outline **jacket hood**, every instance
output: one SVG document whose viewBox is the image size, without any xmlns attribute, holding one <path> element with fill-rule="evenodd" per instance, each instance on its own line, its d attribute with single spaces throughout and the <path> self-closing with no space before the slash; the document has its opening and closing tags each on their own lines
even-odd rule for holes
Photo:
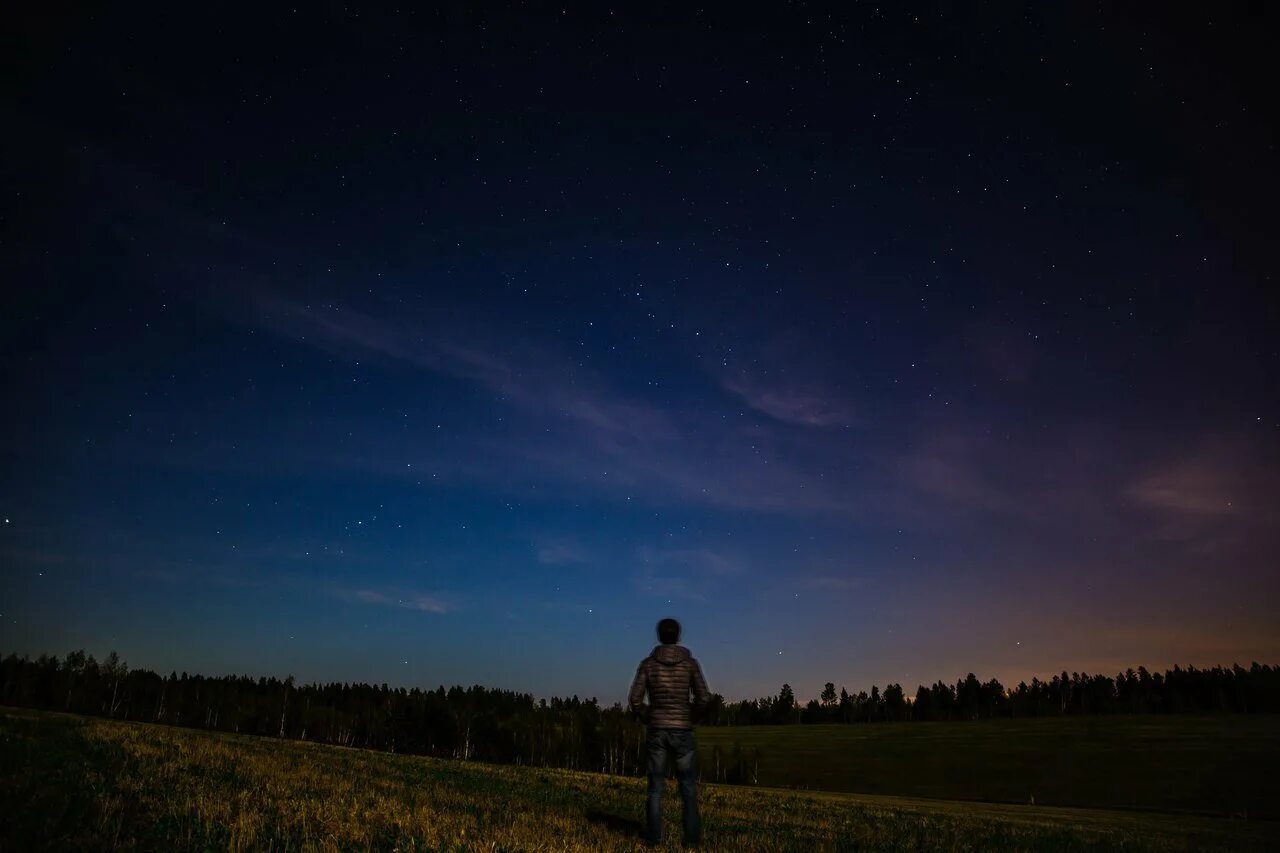
<svg viewBox="0 0 1280 853">
<path fill-rule="evenodd" d="M 663 665 L 672 666 L 692 658 L 689 651 L 685 646 L 671 644 L 671 645 L 664 644 L 655 647 L 650 657 Z"/>
</svg>

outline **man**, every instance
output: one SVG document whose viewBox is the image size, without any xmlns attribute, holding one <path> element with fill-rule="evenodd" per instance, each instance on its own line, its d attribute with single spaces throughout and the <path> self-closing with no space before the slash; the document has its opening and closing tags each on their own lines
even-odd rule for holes
<svg viewBox="0 0 1280 853">
<path fill-rule="evenodd" d="M 674 763 L 682 804 L 684 842 L 691 846 L 700 842 L 700 824 L 697 805 L 696 751 L 693 728 L 694 714 L 705 709 L 711 697 L 700 667 L 687 648 L 677 645 L 682 627 L 675 619 L 665 618 L 658 623 L 657 632 L 660 643 L 639 665 L 629 695 L 630 707 L 647 725 L 646 742 L 648 756 L 647 837 L 652 845 L 662 841 L 661 799 L 669 760 Z M 644 703 L 646 692 L 650 701 L 647 707 Z"/>
</svg>

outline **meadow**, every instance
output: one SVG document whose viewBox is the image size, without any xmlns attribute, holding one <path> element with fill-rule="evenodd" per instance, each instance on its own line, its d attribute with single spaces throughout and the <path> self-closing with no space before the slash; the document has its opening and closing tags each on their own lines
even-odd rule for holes
<svg viewBox="0 0 1280 853">
<path fill-rule="evenodd" d="M 1277 820 L 1280 810 L 1280 715 L 1175 716 L 1093 716 L 947 722 L 729 727 L 707 728 L 698 732 L 703 770 L 713 778 L 717 748 L 724 762 L 738 744 L 750 762 L 758 750 L 758 784 L 770 786 L 946 799 L 1143 810 L 1161 810 Z"/>
<path fill-rule="evenodd" d="M 638 850 L 643 780 L 566 771 L 461 762 L 30 711 L 0 710 L 0 849 L 289 850 Z M 1280 826 L 1276 822 L 1151 813 L 918 799 L 871 795 L 804 792 L 705 784 L 701 791 L 707 848 L 731 850 L 1221 850 L 1274 849 L 1280 842 Z M 668 849 L 680 848 L 672 837 L 677 809 L 673 789 L 668 800 Z"/>
</svg>

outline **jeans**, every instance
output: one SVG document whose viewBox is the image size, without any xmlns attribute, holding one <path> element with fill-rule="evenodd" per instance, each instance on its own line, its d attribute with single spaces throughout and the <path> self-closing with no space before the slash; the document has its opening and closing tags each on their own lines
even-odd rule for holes
<svg viewBox="0 0 1280 853">
<path fill-rule="evenodd" d="M 695 740 L 693 730 L 669 729 L 651 729 L 647 731 L 646 744 L 648 756 L 647 836 L 650 842 L 657 843 L 662 841 L 662 818 L 661 801 L 669 761 L 673 761 L 682 803 L 683 835 L 685 843 L 694 844 L 700 842 L 700 823 L 697 804 L 697 773 Z"/>
</svg>

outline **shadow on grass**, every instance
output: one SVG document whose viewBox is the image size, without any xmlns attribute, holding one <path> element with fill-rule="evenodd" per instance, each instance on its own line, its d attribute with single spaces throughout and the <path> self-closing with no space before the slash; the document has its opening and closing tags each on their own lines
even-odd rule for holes
<svg viewBox="0 0 1280 853">
<path fill-rule="evenodd" d="M 97 801 L 104 789 L 104 782 L 121 766 L 120 756 L 113 751 L 88 742 L 83 736 L 84 723 L 71 717 L 31 715 L 7 711 L 0 714 L 0 767 L 6 768 L 0 775 L 0 849 L 85 849 L 92 848 L 99 819 Z"/>
<path fill-rule="evenodd" d="M 585 815 L 586 820 L 593 824 L 601 826 L 612 832 L 631 838 L 640 838 L 643 833 L 643 825 L 639 820 L 601 811 L 588 811 Z"/>
</svg>

